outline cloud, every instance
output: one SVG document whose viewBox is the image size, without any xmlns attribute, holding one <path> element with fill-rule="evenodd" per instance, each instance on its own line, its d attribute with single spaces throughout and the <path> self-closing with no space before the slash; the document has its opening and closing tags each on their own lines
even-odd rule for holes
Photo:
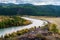
<svg viewBox="0 0 60 40">
<path fill-rule="evenodd" d="M 0 3 L 16 3 L 16 1 L 14 0 L 0 0 Z"/>
<path fill-rule="evenodd" d="M 56 5 L 60 5 L 60 0 L 0 0 L 0 3 L 4 3 L 2 2 L 7 3 L 21 3 L 19 4 L 30 3 L 36 5 L 45 5 L 49 4 Z"/>
</svg>

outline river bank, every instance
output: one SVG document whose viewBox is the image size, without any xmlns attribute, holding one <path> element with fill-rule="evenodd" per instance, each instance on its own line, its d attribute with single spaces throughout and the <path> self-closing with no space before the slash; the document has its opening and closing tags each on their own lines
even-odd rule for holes
<svg viewBox="0 0 60 40">
<path fill-rule="evenodd" d="M 54 24 L 51 26 L 51 24 L 47 24 L 44 26 L 37 26 L 39 27 L 34 26 L 34 27 L 27 29 L 23 29 L 16 32 L 10 33 L 12 34 L 7 34 L 3 37 L 0 38 L 2 40 L 34 40 L 32 39 L 37 40 L 55 40 L 59 39 L 60 40 L 60 33 L 59 35 L 57 30 L 56 32 L 57 29 L 53 27 L 56 27 L 56 25 Z M 52 31 L 50 31 L 50 27 L 51 27 L 53 28 L 51 29 Z"/>
<path fill-rule="evenodd" d="M 13 26 L 17 27 L 15 26 L 23 26 L 31 24 L 32 22 L 28 20 L 24 19 L 19 16 L 0 16 L 0 29 L 5 28 L 11 27 Z"/>
<path fill-rule="evenodd" d="M 28 29 L 35 26 L 38 27 L 39 26 L 43 26 L 47 24 L 47 22 L 42 20 L 35 19 L 26 17 L 21 17 L 27 20 L 29 20 L 33 23 L 32 24 L 24 26 L 22 26 L 14 27 L 14 26 L 9 28 L 1 29 L 0 30 L 0 36 L 3 35 L 3 37 L 6 33 L 7 34 L 18 31 L 19 30 L 26 29 L 27 28 Z"/>
<path fill-rule="evenodd" d="M 60 30 L 60 17 L 54 17 L 42 16 L 28 16 L 31 18 L 42 20 L 43 20 L 43 19 L 48 21 L 49 22 L 56 24 L 58 29 Z"/>
</svg>

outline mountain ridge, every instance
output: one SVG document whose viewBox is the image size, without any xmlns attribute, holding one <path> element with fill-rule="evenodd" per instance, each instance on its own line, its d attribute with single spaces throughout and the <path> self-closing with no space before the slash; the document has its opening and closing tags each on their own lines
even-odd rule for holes
<svg viewBox="0 0 60 40">
<path fill-rule="evenodd" d="M 9 3 L 9 4 L 4 4 L 4 3 L 2 5 L 0 5 L 1 8 L 0 8 L 0 15 L 1 13 L 4 14 L 5 13 L 5 14 L 8 14 L 9 13 L 9 14 L 11 13 L 16 15 L 16 14 L 21 14 L 21 15 L 40 15 L 40 16 L 45 16 L 46 14 L 47 16 L 60 16 L 60 6 L 57 6 L 57 5 L 39 5 L 39 6 L 38 5 L 32 5 L 32 4 L 12 4 L 12 3 Z M 4 10 L 4 13 L 1 11 L 1 9 Z M 9 10 L 8 12 L 7 10 Z M 15 11 L 17 11 L 15 12 Z M 5 8 L 6 8 L 6 9 Z M 12 10 L 12 11 L 11 11 Z M 10 13 L 9 12 L 10 12 Z"/>
</svg>

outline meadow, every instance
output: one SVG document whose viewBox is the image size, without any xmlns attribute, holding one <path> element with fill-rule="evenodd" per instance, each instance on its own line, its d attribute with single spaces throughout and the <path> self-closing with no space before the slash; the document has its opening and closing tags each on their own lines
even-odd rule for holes
<svg viewBox="0 0 60 40">
<path fill-rule="evenodd" d="M 57 27 L 60 31 L 60 17 L 54 17 L 42 16 L 30 16 L 28 17 L 37 19 L 46 20 L 57 25 Z"/>
</svg>

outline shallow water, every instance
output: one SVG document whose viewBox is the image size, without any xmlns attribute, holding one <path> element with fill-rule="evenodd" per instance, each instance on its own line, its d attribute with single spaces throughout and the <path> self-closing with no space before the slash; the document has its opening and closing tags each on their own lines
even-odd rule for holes
<svg viewBox="0 0 60 40">
<path fill-rule="evenodd" d="M 41 26 L 43 26 L 48 23 L 46 21 L 34 19 L 26 17 L 21 17 L 23 18 L 31 21 L 32 23 L 32 24 L 24 26 L 20 26 L 7 28 L 3 29 L 0 29 L 0 36 L 3 35 L 4 36 L 6 34 L 18 31 L 19 30 L 25 29 L 26 28 L 30 28 L 36 26 L 36 27 Z"/>
</svg>

